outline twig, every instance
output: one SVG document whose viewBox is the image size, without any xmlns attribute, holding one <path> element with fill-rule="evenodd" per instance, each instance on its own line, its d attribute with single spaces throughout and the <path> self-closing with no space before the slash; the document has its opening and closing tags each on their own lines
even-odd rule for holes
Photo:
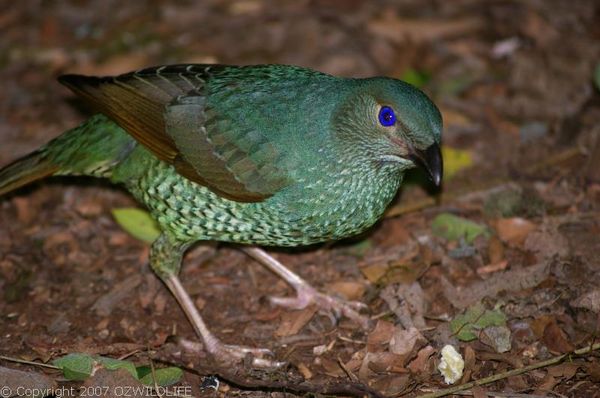
<svg viewBox="0 0 600 398">
<path fill-rule="evenodd" d="M 359 380 L 358 377 L 349 369 L 347 368 L 339 356 L 338 355 L 337 360 L 338 364 L 340 367 L 346 374 L 351 381 L 355 383 L 360 381 Z"/>
<path fill-rule="evenodd" d="M 60 368 L 56 366 L 37 362 L 29 361 L 21 359 L 4 356 L 0 355 L 0 359 L 12 362 L 30 365 L 44 367 L 57 370 L 60 370 Z"/>
<path fill-rule="evenodd" d="M 575 355 L 580 355 L 589 353 L 596 350 L 600 349 L 600 342 L 574 351 L 570 353 L 564 354 L 530 365 L 520 368 L 497 374 L 484 378 L 460 385 L 441 390 L 431 393 L 419 396 L 418 398 L 437 398 L 460 392 L 469 389 L 473 387 L 487 384 L 513 376 L 522 374 L 530 371 L 559 363 L 566 358 Z"/>
</svg>

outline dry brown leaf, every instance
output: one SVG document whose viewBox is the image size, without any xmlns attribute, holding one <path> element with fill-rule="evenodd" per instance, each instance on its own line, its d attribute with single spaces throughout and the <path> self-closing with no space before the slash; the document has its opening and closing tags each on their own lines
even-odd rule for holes
<svg viewBox="0 0 600 398">
<path fill-rule="evenodd" d="M 365 291 L 365 286 L 363 283 L 352 281 L 338 281 L 340 282 L 335 282 L 328 285 L 327 290 L 338 294 L 344 298 L 348 300 L 357 300 L 361 299 Z"/>
<path fill-rule="evenodd" d="M 465 383 L 470 380 L 472 375 L 475 370 L 476 362 L 476 354 L 471 346 L 467 345 L 464 349 L 464 372 L 460 382 Z"/>
<path fill-rule="evenodd" d="M 568 380 L 574 377 L 577 371 L 581 365 L 577 363 L 573 362 L 566 362 L 553 366 L 548 369 L 548 373 L 555 377 L 559 377 Z"/>
<path fill-rule="evenodd" d="M 429 368 L 429 363 L 430 359 L 435 352 L 435 350 L 432 346 L 428 345 L 420 350 L 417 354 L 416 358 L 408 364 L 409 370 L 414 374 L 420 374 L 428 372 Z"/>
<path fill-rule="evenodd" d="M 523 218 L 517 217 L 512 218 L 498 219 L 496 222 L 496 230 L 500 239 L 512 246 L 521 246 L 529 235 L 532 232 L 536 229 L 536 225 L 533 223 Z"/>
<path fill-rule="evenodd" d="M 490 264 L 480 267 L 476 270 L 477 274 L 481 276 L 488 275 L 488 274 L 504 270 L 506 269 L 508 265 L 508 261 L 504 260 L 497 263 L 494 263 Z"/>
<path fill-rule="evenodd" d="M 600 313 L 600 289 L 596 289 L 589 291 L 580 296 L 573 300 L 569 303 L 574 307 L 579 308 L 584 308 L 589 310 L 595 313 Z"/>
<path fill-rule="evenodd" d="M 516 291 L 536 286 L 546 279 L 550 271 L 547 263 L 541 263 L 527 267 L 515 269 L 492 275 L 489 279 L 476 283 L 460 289 L 451 284 L 443 275 L 440 280 L 444 294 L 449 301 L 458 309 L 464 309 L 487 296 L 494 296 L 503 291 Z"/>
<path fill-rule="evenodd" d="M 276 337 L 282 337 L 294 335 L 298 333 L 313 317 L 317 310 L 317 306 L 310 306 L 302 310 L 294 311 L 284 312 L 281 317 L 281 322 L 278 328 L 274 333 Z"/>
<path fill-rule="evenodd" d="M 475 386 L 471 389 L 472 395 L 473 393 L 473 398 L 486 398 L 488 397 L 487 393 L 487 389 L 484 388 L 480 386 Z"/>
<path fill-rule="evenodd" d="M 375 283 L 378 281 L 386 274 L 389 267 L 387 264 L 374 264 L 363 267 L 360 270 L 370 283 Z"/>
<path fill-rule="evenodd" d="M 489 260 L 491 264 L 499 263 L 504 260 L 504 247 L 502 242 L 496 236 L 492 236 L 489 241 L 488 246 L 488 252 Z"/>
<path fill-rule="evenodd" d="M 599 383 L 600 383 L 600 363 L 592 362 L 594 363 L 586 363 L 585 366 L 586 372 L 590 377 L 592 382 Z"/>
<path fill-rule="evenodd" d="M 10 396 L 11 390 L 16 397 L 19 391 L 49 391 L 56 387 L 56 382 L 44 374 L 0 367 L 0 387 L 4 389 L 0 389 L 1 396 Z M 26 394 L 29 395 L 36 397 L 32 394 Z"/>
<path fill-rule="evenodd" d="M 95 372 L 93 376 L 85 380 L 83 386 L 86 391 L 90 392 L 90 397 L 115 398 L 120 397 L 119 391 L 137 391 L 133 389 L 139 389 L 141 393 L 135 395 L 141 398 L 146 398 L 151 397 L 149 389 L 145 389 L 143 384 L 137 380 L 125 369 L 112 370 L 100 369 Z"/>
<path fill-rule="evenodd" d="M 392 337 L 389 342 L 390 350 L 394 354 L 402 356 L 408 359 L 412 357 L 414 352 L 417 350 L 427 341 L 417 328 L 412 327 L 406 330 L 399 327 L 396 327 Z"/>
<path fill-rule="evenodd" d="M 411 381 L 410 375 L 401 375 L 393 374 L 391 375 L 386 375 L 379 378 L 374 382 L 372 386 L 373 388 L 386 396 L 397 396 L 403 393 L 408 387 Z"/>
<path fill-rule="evenodd" d="M 475 31 L 479 29 L 483 26 L 483 21 L 479 18 L 465 18 L 453 20 L 433 19 L 422 20 L 400 18 L 393 13 L 386 12 L 380 17 L 372 21 L 368 24 L 368 30 L 372 33 L 400 44 L 408 40 L 417 43 L 438 40 L 445 37 L 456 36 Z"/>
<path fill-rule="evenodd" d="M 358 372 L 359 379 L 363 381 L 367 380 L 373 374 L 389 372 L 392 368 L 397 368 L 402 367 L 403 358 L 389 352 L 367 352 L 365 356 Z"/>
<path fill-rule="evenodd" d="M 545 328 L 542 340 L 549 350 L 556 353 L 566 353 L 570 352 L 574 350 L 574 346 L 567 340 L 567 336 L 565 332 L 560 328 L 556 322 L 551 322 Z"/>
<path fill-rule="evenodd" d="M 91 308 L 98 316 L 108 316 L 116 306 L 123 303 L 127 297 L 133 293 L 138 285 L 142 282 L 142 274 L 137 273 L 128 277 L 117 284 L 108 292 L 102 296 L 95 302 Z"/>
<path fill-rule="evenodd" d="M 385 351 L 394 333 L 395 329 L 394 325 L 390 322 L 379 319 L 374 329 L 369 334 L 367 338 L 367 350 L 369 353 Z"/>
<path fill-rule="evenodd" d="M 555 322 L 554 316 L 543 315 L 535 319 L 530 322 L 530 328 L 537 339 L 541 339 L 548 324 Z"/>
<path fill-rule="evenodd" d="M 295 366 L 297 366 L 298 370 L 306 380 L 310 380 L 313 376 L 313 374 L 309 368 L 303 363 L 299 363 Z"/>
</svg>

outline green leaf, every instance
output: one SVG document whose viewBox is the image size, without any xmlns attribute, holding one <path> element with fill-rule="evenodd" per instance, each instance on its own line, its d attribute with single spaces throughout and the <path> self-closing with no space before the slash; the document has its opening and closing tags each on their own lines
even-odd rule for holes
<svg viewBox="0 0 600 398">
<path fill-rule="evenodd" d="M 597 89 L 600 90 L 600 62 L 596 67 L 594 73 L 594 82 Z"/>
<path fill-rule="evenodd" d="M 112 214 L 117 222 L 123 229 L 136 238 L 149 243 L 154 242 L 160 234 L 160 231 L 156 223 L 147 211 L 136 208 L 117 208 L 112 210 Z"/>
<path fill-rule="evenodd" d="M 489 232 L 486 226 L 482 225 L 461 217 L 448 213 L 441 213 L 432 221 L 432 231 L 434 235 L 438 236 L 450 241 L 457 240 L 464 238 L 467 243 L 471 243 L 480 235 L 488 236 Z"/>
<path fill-rule="evenodd" d="M 138 374 L 137 370 L 135 366 L 132 362 L 110 358 L 98 356 L 97 355 L 96 359 L 102 366 L 108 370 L 113 370 L 124 369 L 128 371 L 134 378 L 138 378 Z"/>
<path fill-rule="evenodd" d="M 473 160 L 472 155 L 470 151 L 457 149 L 446 146 L 442 146 L 442 155 L 444 163 L 444 178 L 448 179 L 452 177 L 462 170 L 471 167 L 473 164 Z"/>
<path fill-rule="evenodd" d="M 480 330 L 490 326 L 506 326 L 506 317 L 500 309 L 487 310 L 482 303 L 477 303 L 467 309 L 467 310 L 464 314 L 458 315 L 450 322 L 450 328 L 460 341 L 470 341 L 477 338 Z"/>
<path fill-rule="evenodd" d="M 431 78 L 430 73 L 424 71 L 420 71 L 410 68 L 409 68 L 400 76 L 400 80 L 402 80 L 416 87 L 421 88 L 427 84 Z"/>
<path fill-rule="evenodd" d="M 95 361 L 93 357 L 87 354 L 79 353 L 73 353 L 57 359 L 52 362 L 52 363 L 63 371 L 64 377 L 69 380 L 84 380 L 91 376 L 93 367 L 95 363 Z"/>
<path fill-rule="evenodd" d="M 165 368 L 155 369 L 154 374 L 151 372 L 140 378 L 140 382 L 147 385 L 155 385 L 153 377 L 154 376 L 156 377 L 156 384 L 160 386 L 168 386 L 176 383 L 180 380 L 183 375 L 183 371 L 176 367 L 169 367 Z"/>
<path fill-rule="evenodd" d="M 137 374 L 136 378 L 139 379 L 141 379 L 152 372 L 152 371 L 151 367 L 146 365 L 141 365 L 143 366 L 139 366 L 136 368 Z"/>
</svg>

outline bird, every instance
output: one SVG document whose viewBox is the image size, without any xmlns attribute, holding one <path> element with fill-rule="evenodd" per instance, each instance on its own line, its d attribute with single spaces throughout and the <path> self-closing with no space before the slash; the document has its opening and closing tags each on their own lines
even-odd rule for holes
<svg viewBox="0 0 600 398">
<path fill-rule="evenodd" d="M 150 214 L 162 232 L 150 248 L 149 265 L 174 295 L 204 345 L 206 351 L 223 363 L 234 363 L 250 355 L 255 367 L 281 366 L 283 362 L 270 359 L 270 350 L 226 344 L 210 331 L 178 277 L 184 252 L 197 241 L 231 242 L 286 281 L 297 293 L 292 297 L 272 297 L 273 304 L 298 309 L 313 304 L 352 318 L 364 326 L 365 318 L 359 313 L 363 305 L 323 294 L 260 247 L 293 247 L 343 239 L 363 232 L 378 221 L 397 192 L 408 169 L 422 167 L 437 187 L 442 182 L 443 166 L 441 151 L 442 119 L 439 109 L 421 90 L 405 82 L 389 77 L 351 78 L 335 76 L 304 67 L 274 64 L 260 65 L 180 64 L 147 68 L 115 76 L 100 77 L 69 74 L 57 78 L 96 112 L 80 125 L 69 130 L 38 149 L 0 169 L 0 196 L 43 178 L 53 176 L 86 176 L 106 179 L 125 188 Z"/>
</svg>

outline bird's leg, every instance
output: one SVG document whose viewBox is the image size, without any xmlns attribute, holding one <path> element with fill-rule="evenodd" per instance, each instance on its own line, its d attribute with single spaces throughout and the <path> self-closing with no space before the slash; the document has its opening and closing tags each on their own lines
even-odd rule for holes
<svg viewBox="0 0 600 398">
<path fill-rule="evenodd" d="M 366 308 L 365 304 L 355 301 L 348 301 L 335 297 L 330 296 L 319 292 L 298 275 L 287 268 L 272 256 L 263 250 L 255 247 L 243 247 L 242 250 L 251 257 L 258 261 L 284 280 L 292 287 L 296 290 L 296 297 L 270 297 L 273 304 L 282 306 L 293 309 L 302 309 L 311 304 L 316 304 L 321 310 L 332 311 L 337 315 L 342 314 L 348 318 L 357 322 L 366 330 L 369 325 L 369 319 L 357 312 Z"/>
<path fill-rule="evenodd" d="M 178 275 L 183 254 L 188 245 L 170 238 L 163 234 L 153 243 L 150 254 L 150 263 L 152 268 L 165 283 L 180 305 L 197 334 L 201 339 L 207 351 L 215 357 L 217 361 L 227 364 L 238 362 L 246 357 L 249 353 L 253 355 L 253 365 L 259 367 L 281 367 L 284 363 L 261 358 L 266 354 L 271 354 L 270 350 L 244 347 L 240 346 L 223 344 L 216 336 L 211 333 L 194 304 L 191 298 L 182 285 Z"/>
</svg>

